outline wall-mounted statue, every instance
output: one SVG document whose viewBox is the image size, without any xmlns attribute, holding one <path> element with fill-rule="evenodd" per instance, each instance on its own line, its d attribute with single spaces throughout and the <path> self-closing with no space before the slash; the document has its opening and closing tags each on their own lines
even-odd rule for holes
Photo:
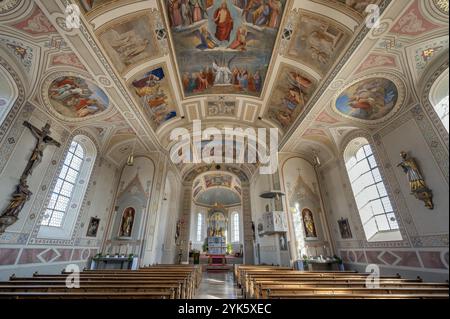
<svg viewBox="0 0 450 319">
<path fill-rule="evenodd" d="M 426 207 L 430 209 L 434 208 L 432 191 L 428 188 L 422 175 L 414 158 L 408 156 L 406 152 L 402 151 L 400 154 L 403 161 L 396 166 L 401 167 L 407 176 L 410 187 L 411 193 L 418 199 L 424 201 Z"/>
<path fill-rule="evenodd" d="M 47 123 L 41 130 L 37 128 L 28 122 L 26 121 L 22 124 L 28 128 L 36 139 L 36 143 L 26 167 L 21 175 L 19 184 L 16 186 L 16 190 L 11 197 L 10 202 L 0 215 L 0 235 L 4 233 L 7 228 L 15 223 L 18 219 L 18 215 L 32 195 L 27 184 L 27 180 L 30 175 L 32 175 L 33 170 L 41 163 L 44 153 L 45 148 L 49 145 L 60 147 L 60 143 L 59 143 L 49 136 L 50 132 L 50 124 Z"/>
<path fill-rule="evenodd" d="M 132 236 L 132 232 L 134 224 L 135 214 L 135 210 L 133 207 L 129 207 L 124 210 L 122 217 L 121 225 L 119 231 L 119 237 L 122 238 L 129 238 Z"/>
<path fill-rule="evenodd" d="M 312 212 L 308 208 L 304 208 L 302 212 L 302 216 L 305 233 L 305 237 L 308 238 L 317 238 L 317 234 L 315 226 L 314 218 Z"/>
</svg>

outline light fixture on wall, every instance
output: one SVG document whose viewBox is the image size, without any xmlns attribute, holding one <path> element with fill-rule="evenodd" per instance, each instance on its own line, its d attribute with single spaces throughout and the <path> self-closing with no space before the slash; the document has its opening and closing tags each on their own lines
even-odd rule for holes
<svg viewBox="0 0 450 319">
<path fill-rule="evenodd" d="M 126 165 L 129 166 L 133 166 L 134 164 L 134 155 L 135 149 L 137 138 L 135 138 L 133 145 L 132 151 L 131 152 L 129 156 L 128 157 Z"/>
</svg>

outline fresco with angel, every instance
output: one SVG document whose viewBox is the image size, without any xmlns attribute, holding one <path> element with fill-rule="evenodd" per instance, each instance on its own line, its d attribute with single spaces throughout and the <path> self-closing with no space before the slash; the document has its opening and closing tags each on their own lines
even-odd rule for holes
<svg viewBox="0 0 450 319">
<path fill-rule="evenodd" d="M 190 96 L 198 94 L 241 94 L 255 96 L 260 96 L 274 47 L 284 11 L 286 0 L 166 0 L 166 7 L 169 20 L 174 48 L 185 96 Z"/>
</svg>

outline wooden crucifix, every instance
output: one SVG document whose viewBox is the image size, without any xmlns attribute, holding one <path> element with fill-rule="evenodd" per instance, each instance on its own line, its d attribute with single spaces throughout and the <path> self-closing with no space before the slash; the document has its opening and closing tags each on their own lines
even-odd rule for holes
<svg viewBox="0 0 450 319">
<path fill-rule="evenodd" d="M 49 136 L 50 132 L 50 125 L 47 123 L 41 130 L 26 121 L 22 124 L 28 128 L 36 139 L 36 143 L 26 167 L 21 175 L 20 182 L 16 187 L 16 191 L 12 195 L 10 202 L 5 210 L 0 214 L 0 235 L 4 233 L 7 227 L 11 226 L 13 224 L 18 220 L 18 216 L 25 204 L 30 198 L 32 194 L 27 183 L 27 179 L 32 173 L 35 168 L 41 163 L 44 150 L 48 145 L 62 146 L 58 142 Z"/>
</svg>

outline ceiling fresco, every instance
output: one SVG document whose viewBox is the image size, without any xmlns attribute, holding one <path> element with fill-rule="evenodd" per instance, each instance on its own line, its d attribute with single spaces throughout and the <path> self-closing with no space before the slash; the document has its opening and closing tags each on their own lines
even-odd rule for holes
<svg viewBox="0 0 450 319">
<path fill-rule="evenodd" d="M 160 66 L 151 69 L 143 74 L 142 76 L 138 76 L 129 84 L 130 88 L 138 99 L 144 111 L 149 117 L 151 120 L 155 130 L 165 122 L 177 116 L 177 112 L 175 106 L 170 87 L 170 83 L 167 77 L 166 67 Z"/>
<path fill-rule="evenodd" d="M 335 62 L 351 39 L 351 33 L 336 21 L 326 18 L 322 16 L 302 11 L 294 14 L 298 16 L 292 40 L 288 49 L 288 55 L 292 58 L 313 69 L 319 74 L 323 75 L 327 73 Z"/>
<path fill-rule="evenodd" d="M 253 96 L 260 96 L 268 72 L 269 66 L 285 6 L 285 0 L 270 0 L 266 1 L 258 0 L 247 1 L 217 0 L 165 0 L 166 8 L 172 36 L 172 41 L 181 79 L 183 91 L 185 96 L 209 94 L 239 94 Z"/>
<path fill-rule="evenodd" d="M 109 107 L 109 100 L 104 91 L 90 81 L 79 77 L 71 76 L 61 76 L 52 82 L 48 90 L 48 94 L 51 105 L 58 113 L 67 118 L 83 118 L 103 112 Z"/>
<path fill-rule="evenodd" d="M 101 42 L 113 64 L 118 69 L 119 73 L 123 73 L 128 70 L 141 63 L 154 59 L 160 55 L 152 21 L 151 13 L 140 13 L 129 15 L 103 27 L 102 30 L 98 31 L 98 36 Z"/>
<path fill-rule="evenodd" d="M 348 88 L 340 95 L 336 101 L 336 107 L 339 112 L 345 115 L 362 120 L 368 121 L 381 119 L 393 110 L 398 100 L 398 92 L 397 88 L 393 82 L 387 79 L 381 78 L 374 78 L 361 81 Z"/>
<path fill-rule="evenodd" d="M 280 151 L 311 153 L 312 148 L 323 158 L 336 151 L 347 135 L 356 130 L 374 131 L 400 115 L 416 101 L 425 76 L 448 52 L 448 0 L 383 0 L 69 0 L 79 4 L 84 15 L 81 21 L 83 28 L 67 31 L 63 25 L 64 8 L 51 1 L 26 1 L 8 0 L 0 2 L 0 52 L 24 80 L 25 86 L 32 96 L 27 99 L 44 115 L 49 114 L 56 124 L 72 132 L 89 126 L 103 144 L 102 151 L 119 163 L 126 157 L 137 136 L 142 144 L 142 153 L 168 150 L 171 144 L 169 134 L 174 127 L 192 128 L 192 120 L 202 120 L 202 127 L 280 128 Z M 253 164 L 223 165 L 219 170 L 213 165 L 184 164 L 172 167 L 191 182 L 199 173 L 232 172 L 247 183 L 258 166 Z M 366 6 L 378 2 L 382 13 L 381 27 L 377 30 L 368 30 L 363 26 Z M 237 143 L 230 149 L 222 148 L 227 143 L 213 143 L 226 159 L 245 158 L 244 147 Z M 202 152 L 209 141 L 203 140 L 198 147 Z M 200 155 L 194 146 L 190 159 Z"/>
<path fill-rule="evenodd" d="M 274 121 L 284 130 L 288 130 L 297 117 L 302 113 L 306 104 L 317 87 L 317 82 L 310 76 L 306 73 L 298 69 L 288 65 L 284 65 L 280 67 L 278 75 L 275 82 L 276 83 L 270 97 L 268 115 L 270 119 Z"/>
</svg>

